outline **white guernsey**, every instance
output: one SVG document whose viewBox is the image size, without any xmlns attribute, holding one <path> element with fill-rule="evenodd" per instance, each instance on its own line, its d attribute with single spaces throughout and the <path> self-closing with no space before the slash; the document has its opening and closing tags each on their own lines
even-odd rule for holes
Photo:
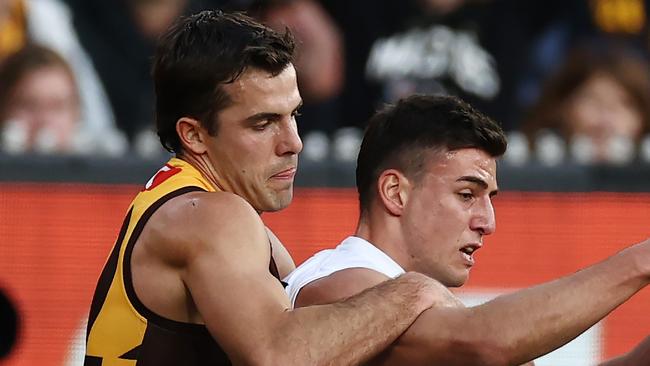
<svg viewBox="0 0 650 366">
<path fill-rule="evenodd" d="M 283 280 L 287 283 L 286 289 L 291 301 L 291 305 L 294 306 L 297 296 L 302 288 L 312 282 L 330 275 L 338 271 L 351 268 L 367 268 L 381 273 L 390 278 L 395 278 L 405 273 L 404 269 L 391 258 L 371 243 L 361 238 L 353 236 L 349 236 L 344 240 L 334 249 L 324 250 L 318 253 L 306 261 Z"/>
</svg>

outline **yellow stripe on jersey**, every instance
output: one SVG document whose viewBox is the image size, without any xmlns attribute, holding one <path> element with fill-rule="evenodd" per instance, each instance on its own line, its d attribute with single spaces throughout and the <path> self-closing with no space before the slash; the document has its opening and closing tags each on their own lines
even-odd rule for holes
<svg viewBox="0 0 650 366">
<path fill-rule="evenodd" d="M 155 342 L 155 333 L 166 334 L 162 338 L 168 339 L 167 333 L 175 334 L 175 329 L 181 329 L 176 336 L 192 338 L 188 343 L 197 342 L 197 336 L 205 345 L 214 342 L 203 325 L 183 323 L 163 318 L 149 311 L 138 300 L 131 282 L 130 257 L 133 247 L 146 222 L 162 204 L 172 198 L 185 193 L 196 190 L 215 192 L 214 187 L 192 165 L 178 158 L 173 158 L 156 173 L 132 202 L 117 241 L 101 275 L 94 297 L 89 318 L 86 357 L 85 366 L 102 365 L 142 365 L 159 363 L 159 361 L 142 362 L 138 355 L 142 353 L 143 341 L 146 335 Z M 227 359 L 215 342 L 218 358 L 223 354 L 223 363 L 209 363 L 212 364 L 227 364 Z"/>
</svg>

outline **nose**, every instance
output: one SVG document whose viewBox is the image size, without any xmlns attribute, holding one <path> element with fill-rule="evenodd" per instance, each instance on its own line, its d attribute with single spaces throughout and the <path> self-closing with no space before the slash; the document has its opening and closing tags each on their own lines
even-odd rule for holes
<svg viewBox="0 0 650 366">
<path fill-rule="evenodd" d="M 494 209 L 490 198 L 486 198 L 482 205 L 477 205 L 477 210 L 473 216 L 470 225 L 470 229 L 478 232 L 482 235 L 489 235 L 495 232 L 496 228 L 496 223 Z"/>
<path fill-rule="evenodd" d="M 277 146 L 277 152 L 278 156 L 289 155 L 294 155 L 298 154 L 302 150 L 303 146 L 302 142 L 299 136 L 296 122 L 295 118 L 291 117 L 287 123 L 283 123 L 280 135 L 280 140 Z"/>
</svg>

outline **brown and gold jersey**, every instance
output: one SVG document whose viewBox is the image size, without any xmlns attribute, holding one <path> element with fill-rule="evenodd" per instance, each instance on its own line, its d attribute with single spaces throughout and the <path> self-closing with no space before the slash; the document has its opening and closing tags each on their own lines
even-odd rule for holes
<svg viewBox="0 0 650 366">
<path fill-rule="evenodd" d="M 125 366 L 136 365 L 140 366 L 193 365 L 231 365 L 226 355 L 209 333 L 205 325 L 180 322 L 165 318 L 155 313 L 142 304 L 136 295 L 131 278 L 130 261 L 134 246 L 144 226 L 152 215 L 162 204 L 175 197 L 193 191 L 215 191 L 211 184 L 190 164 L 178 158 L 173 158 L 155 174 L 133 201 L 129 209 L 114 247 L 101 274 L 93 299 L 89 316 L 87 331 L 87 346 L 84 366 Z M 268 268 L 274 276 L 279 277 L 272 257 Z"/>
</svg>

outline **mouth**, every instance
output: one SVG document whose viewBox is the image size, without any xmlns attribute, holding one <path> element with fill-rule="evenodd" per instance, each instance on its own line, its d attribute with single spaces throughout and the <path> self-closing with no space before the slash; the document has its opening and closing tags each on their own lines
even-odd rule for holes
<svg viewBox="0 0 650 366">
<path fill-rule="evenodd" d="M 473 266 L 475 262 L 473 255 L 476 251 L 482 247 L 482 243 L 478 242 L 480 243 L 470 243 L 464 246 L 459 249 L 464 260 L 466 265 L 469 267 Z"/>
<path fill-rule="evenodd" d="M 296 172 L 296 167 L 291 167 L 287 169 L 286 169 L 271 176 L 271 179 L 292 180 L 295 176 Z"/>
</svg>

